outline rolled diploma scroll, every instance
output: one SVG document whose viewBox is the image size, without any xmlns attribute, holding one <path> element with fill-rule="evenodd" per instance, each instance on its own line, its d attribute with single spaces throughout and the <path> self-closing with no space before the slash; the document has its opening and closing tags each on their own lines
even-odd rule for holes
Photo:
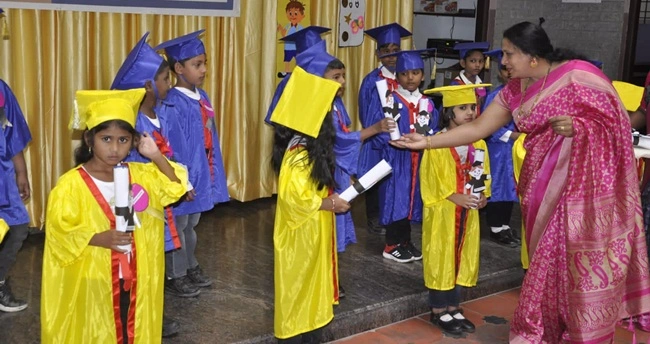
<svg viewBox="0 0 650 344">
<path fill-rule="evenodd" d="M 359 195 L 367 190 L 373 186 L 379 181 L 390 173 L 392 172 L 392 168 L 386 161 L 382 159 L 381 161 L 349 187 L 340 194 L 339 197 L 349 202 Z"/>
<path fill-rule="evenodd" d="M 376 85 L 380 101 L 383 109 L 387 107 L 393 107 L 393 104 L 387 104 L 387 99 L 386 94 L 388 90 L 388 86 L 386 80 L 383 79 L 376 82 Z M 400 138 L 401 134 L 397 126 L 389 132 L 391 140 L 396 140 Z M 384 110 L 384 114 L 386 118 L 396 119 L 389 113 Z"/>
<path fill-rule="evenodd" d="M 115 209 L 115 225 L 117 231 L 126 232 L 133 231 L 134 227 L 133 220 L 133 210 L 129 203 L 130 194 L 129 171 L 128 166 L 119 164 L 114 167 Z M 130 244 L 126 245 L 120 245 L 117 247 L 129 253 L 132 249 Z"/>
<path fill-rule="evenodd" d="M 419 100 L 419 113 L 423 112 L 423 111 L 428 113 L 429 111 L 428 107 L 429 105 L 429 101 L 427 97 L 424 97 Z"/>
</svg>

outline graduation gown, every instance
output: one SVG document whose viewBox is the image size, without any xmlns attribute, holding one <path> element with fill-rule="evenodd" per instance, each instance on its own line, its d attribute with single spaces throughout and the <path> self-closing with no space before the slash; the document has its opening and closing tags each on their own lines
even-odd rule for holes
<svg viewBox="0 0 650 344">
<path fill-rule="evenodd" d="M 382 141 L 381 158 L 386 160 L 392 167 L 392 172 L 379 184 L 379 219 L 382 226 L 407 218 L 410 220 L 418 222 L 422 221 L 422 200 L 420 196 L 419 164 L 422 153 L 394 147 L 388 143 L 390 137 L 388 133 L 383 133 L 375 136 Z M 417 109 L 417 105 L 411 104 L 393 92 L 396 102 L 403 104 L 400 113 L 400 117 L 397 122 L 397 126 L 402 134 L 413 132 L 410 126 L 415 123 L 414 113 Z M 440 116 L 429 98 L 429 109 L 431 116 L 428 124 L 430 128 L 436 128 Z"/>
<path fill-rule="evenodd" d="M 214 204 L 230 201 L 218 134 L 216 128 L 214 114 L 207 94 L 201 88 L 196 88 L 198 95 L 192 98 L 177 88 L 172 88 L 167 95 L 166 103 L 173 104 L 178 114 L 178 122 L 182 130 L 188 150 L 188 165 L 191 183 L 196 191 L 196 195 L 193 201 L 180 203 L 175 210 L 177 215 L 185 215 L 202 212 L 212 209 Z M 211 134 L 211 143 L 206 150 L 206 132 Z M 200 102 L 204 103 L 203 107 Z"/>
<path fill-rule="evenodd" d="M 274 229 L 274 281 L 275 289 L 274 312 L 274 333 L 277 338 L 283 339 L 291 337 L 325 326 L 334 318 L 333 306 L 338 300 L 337 264 L 335 246 L 334 216 L 332 212 L 319 210 L 323 199 L 329 195 L 326 187 L 320 191 L 310 177 L 312 166 L 307 165 L 307 151 L 298 146 L 286 152 L 280 169 Z"/>
<path fill-rule="evenodd" d="M 9 227 L 6 222 L 2 219 L 0 219 L 0 243 L 2 243 L 2 241 L 9 229 Z"/>
<path fill-rule="evenodd" d="M 491 160 L 492 195 L 489 202 L 518 202 L 513 166 L 512 152 L 514 141 L 503 142 L 500 138 L 508 131 L 516 131 L 514 121 L 511 121 L 491 135 L 486 141 Z M 482 111 L 486 108 L 503 87 L 502 84 L 487 95 Z"/>
<path fill-rule="evenodd" d="M 117 253 L 109 249 L 89 245 L 90 239 L 96 234 L 112 228 L 108 217 L 84 180 L 79 166 L 63 174 L 50 194 L 47 205 L 45 249 L 44 247 L 41 305 L 41 339 L 43 343 L 117 343 L 119 335 L 116 330 L 116 322 L 120 322 L 119 305 L 120 298 Z M 134 279 L 131 289 L 131 304 L 128 325 L 135 335 L 134 343 L 153 343 L 161 341 L 165 264 L 163 242 L 163 207 L 178 200 L 186 192 L 187 174 L 183 168 L 173 163 L 174 170 L 181 183 L 172 182 L 152 163 L 129 163 L 131 181 L 141 185 L 150 197 L 148 207 L 142 212 L 136 213 L 141 224 L 133 233 L 134 260 L 131 271 Z"/>
<path fill-rule="evenodd" d="M 178 116 L 175 112 L 173 105 L 165 105 L 156 107 L 155 111 L 160 124 L 160 128 L 156 127 L 143 112 L 139 112 L 137 116 L 135 128 L 137 132 L 142 133 L 146 132 L 150 134 L 155 141 L 160 151 L 169 159 L 188 167 L 187 154 L 187 150 L 180 126 L 178 122 Z M 175 217 L 174 209 L 171 205 L 164 208 L 165 222 L 165 251 L 167 252 L 180 248 L 181 244 L 175 222 Z M 136 149 L 133 149 L 127 157 L 126 162 L 149 162 L 150 160 L 141 155 Z"/>
<path fill-rule="evenodd" d="M 271 103 L 268 110 L 264 120 L 266 124 L 273 125 L 273 124 L 270 120 L 270 118 L 285 88 L 291 74 L 289 72 L 278 84 L 275 91 L 271 101 Z"/>
<path fill-rule="evenodd" d="M 0 177 L 2 177 L 0 183 L 0 218 L 4 219 L 9 226 L 25 224 L 30 222 L 29 215 L 21 199 L 16 180 L 16 172 L 13 163 L 11 159 L 24 150 L 32 138 L 30 131 L 20 107 L 15 96 L 7 84 L 2 80 L 0 80 L 0 130 L 2 134 L 0 138 L 3 142 L 0 146 L 4 147 L 3 152 L 0 156 Z"/>
<path fill-rule="evenodd" d="M 381 102 L 376 87 L 376 82 L 383 79 L 389 80 L 389 88 L 393 87 L 397 88 L 395 79 L 384 75 L 381 71 L 383 67 L 380 66 L 369 73 L 363 80 L 360 87 L 358 98 L 358 107 L 359 119 L 364 129 L 368 128 L 384 118 Z M 359 157 L 357 176 L 362 176 L 378 163 L 381 159 L 381 152 L 385 142 L 377 135 L 364 140 Z"/>
<path fill-rule="evenodd" d="M 525 150 L 524 145 L 526 134 L 522 133 L 513 144 L 512 155 L 514 174 L 517 184 L 519 181 L 519 177 L 523 164 L 524 159 L 526 154 L 526 148 Z M 529 269 L 529 258 L 525 235 L 526 234 L 524 218 L 522 216 L 521 227 L 521 260 L 523 269 Z"/>
<path fill-rule="evenodd" d="M 334 146 L 334 151 L 336 162 L 334 177 L 336 184 L 334 192 L 340 194 L 350 186 L 350 180 L 351 176 L 357 174 L 357 166 L 359 159 L 359 150 L 361 146 L 361 135 L 359 131 L 350 132 L 348 128 L 352 123 L 341 98 L 336 96 L 333 108 L 334 112 L 333 117 L 336 134 Z M 336 222 L 337 248 L 338 252 L 343 252 L 348 244 L 357 243 L 354 224 L 352 220 L 351 210 L 344 213 L 336 214 Z"/>
<path fill-rule="evenodd" d="M 472 153 L 476 149 L 487 149 L 485 142 L 480 140 L 469 146 L 467 162 L 462 165 L 454 148 L 434 149 L 426 150 L 423 157 L 420 171 L 421 179 L 421 193 L 424 204 L 424 218 L 422 226 L 422 242 L 424 277 L 426 287 L 435 290 L 451 290 L 457 285 L 469 287 L 475 286 L 478 278 L 479 262 L 480 232 L 479 213 L 477 209 L 467 210 L 446 199 L 454 193 L 467 193 L 465 187 L 473 159 Z M 485 174 L 490 174 L 490 160 L 486 153 L 484 164 Z M 490 186 L 491 180 L 487 179 L 484 193 L 485 197 L 490 197 Z"/>
</svg>

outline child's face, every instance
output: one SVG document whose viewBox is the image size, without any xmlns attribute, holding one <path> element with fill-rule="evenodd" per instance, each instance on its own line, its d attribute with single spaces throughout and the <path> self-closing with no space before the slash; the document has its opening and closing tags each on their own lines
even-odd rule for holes
<svg viewBox="0 0 650 344">
<path fill-rule="evenodd" d="M 502 83 L 508 83 L 510 78 L 509 79 L 509 74 L 508 70 L 504 67 L 503 68 L 499 70 L 499 78 L 500 78 Z"/>
<path fill-rule="evenodd" d="M 170 71 L 169 67 L 165 67 L 161 73 L 156 76 L 155 83 L 156 88 L 158 91 L 158 99 L 162 100 L 166 99 L 169 88 L 170 90 L 171 84 L 170 75 Z"/>
<path fill-rule="evenodd" d="M 413 92 L 418 89 L 422 82 L 424 77 L 422 69 L 415 69 L 413 70 L 409 70 L 402 72 L 397 73 L 397 79 L 399 84 L 405 89 L 411 92 Z"/>
<path fill-rule="evenodd" d="M 337 96 L 342 96 L 345 90 L 346 78 L 345 80 L 346 75 L 344 67 L 343 69 L 331 69 L 325 72 L 324 77 L 326 79 L 332 80 L 337 82 L 341 84 L 341 88 L 337 91 Z"/>
<path fill-rule="evenodd" d="M 196 86 L 203 84 L 207 72 L 206 57 L 205 53 L 192 58 L 188 60 L 183 64 L 177 62 L 175 66 L 176 70 L 176 74 L 182 75 L 184 80 L 191 85 Z"/>
<path fill-rule="evenodd" d="M 133 136 L 130 132 L 123 129 L 114 124 L 114 125 L 96 133 L 95 134 L 92 142 L 86 142 L 93 149 L 93 158 L 104 164 L 108 166 L 114 166 L 123 161 L 129 153 L 134 144 L 134 140 Z"/>
<path fill-rule="evenodd" d="M 304 13 L 301 12 L 299 8 L 290 8 L 290 9 L 286 11 L 286 14 L 288 19 L 291 24 L 295 26 L 303 20 L 305 16 Z"/>
<path fill-rule="evenodd" d="M 465 58 L 460 60 L 461 67 L 463 67 L 465 71 L 465 75 L 469 77 L 474 77 L 478 75 L 483 69 L 485 64 L 485 59 L 483 53 L 480 51 L 470 51 Z"/>
<path fill-rule="evenodd" d="M 450 120 L 450 130 L 456 127 L 470 122 L 474 120 L 476 116 L 476 104 L 464 104 L 458 105 L 453 107 L 454 118 Z"/>
<path fill-rule="evenodd" d="M 397 52 L 401 51 L 400 46 L 391 43 L 386 46 L 380 48 L 375 54 L 379 57 L 388 54 Z M 397 56 L 393 54 L 393 56 L 384 57 L 380 59 L 381 64 L 391 71 L 394 71 L 396 66 Z"/>
</svg>

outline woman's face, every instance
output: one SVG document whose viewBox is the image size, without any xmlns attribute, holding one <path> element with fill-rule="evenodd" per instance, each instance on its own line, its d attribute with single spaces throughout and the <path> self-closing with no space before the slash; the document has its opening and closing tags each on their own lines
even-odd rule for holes
<svg viewBox="0 0 650 344">
<path fill-rule="evenodd" d="M 506 68 L 509 74 L 510 78 L 517 78 L 521 79 L 531 77 L 532 68 L 530 64 L 532 60 L 531 56 L 523 52 L 505 37 L 502 41 L 502 45 L 503 57 L 501 62 Z"/>
</svg>

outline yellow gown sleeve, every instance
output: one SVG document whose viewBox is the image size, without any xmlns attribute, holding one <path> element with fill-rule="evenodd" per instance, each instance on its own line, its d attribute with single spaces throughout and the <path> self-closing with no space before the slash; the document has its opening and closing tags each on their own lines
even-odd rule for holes
<svg viewBox="0 0 650 344">
<path fill-rule="evenodd" d="M 74 178 L 78 171 L 74 169 L 63 176 L 49 195 L 47 208 L 45 229 L 47 238 L 45 245 L 49 246 L 52 257 L 59 266 L 66 266 L 74 263 L 84 255 L 90 241 L 94 234 L 110 229 L 110 224 L 107 218 L 95 219 L 95 223 L 103 227 L 98 229 L 88 225 L 87 214 L 83 211 L 84 206 L 78 203 L 80 199 L 89 202 L 96 202 L 80 178 Z M 87 194 L 91 197 L 69 197 L 78 193 Z"/>
<path fill-rule="evenodd" d="M 322 198 L 310 177 L 311 170 L 307 164 L 307 152 L 302 149 L 300 153 L 294 154 L 288 151 L 287 154 L 293 154 L 288 157 L 284 166 L 286 172 L 280 174 L 278 183 L 279 187 L 278 192 L 278 202 L 277 206 L 287 210 L 286 214 L 292 214 L 283 219 L 285 225 L 290 229 L 296 229 L 301 227 L 307 219 L 313 217 L 316 212 L 318 212 L 322 203 Z"/>
<path fill-rule="evenodd" d="M 176 163 L 169 161 L 174 170 L 176 176 L 181 182 L 171 181 L 166 175 L 162 173 L 154 163 L 129 163 L 129 168 L 133 168 L 139 177 L 139 182 L 143 183 L 143 187 L 150 193 L 150 200 L 153 200 L 157 203 L 150 205 L 156 208 L 160 208 L 176 202 L 186 193 L 188 182 L 188 175 L 186 170 Z"/>
<path fill-rule="evenodd" d="M 451 155 L 450 148 L 444 148 L 440 149 L 430 149 L 425 151 L 421 164 L 420 171 L 421 193 L 424 206 L 429 207 L 438 202 L 444 200 L 456 192 L 456 175 L 455 164 L 448 162 L 453 160 L 453 156 Z"/>
<path fill-rule="evenodd" d="M 8 232 L 9 228 L 8 224 L 2 219 L 0 219 L 0 243 L 1 243 L 3 239 L 7 232 Z"/>
<path fill-rule="evenodd" d="M 517 139 L 514 144 L 512 149 L 513 161 L 513 165 L 514 175 L 516 183 L 519 183 L 519 178 L 521 171 L 526 152 L 524 145 L 526 134 L 521 134 Z M 524 222 L 522 216 L 521 229 L 521 243 L 522 241 L 521 257 L 522 267 L 527 270 L 529 266 L 529 259 L 527 250 L 526 239 L 526 234 Z"/>
</svg>

